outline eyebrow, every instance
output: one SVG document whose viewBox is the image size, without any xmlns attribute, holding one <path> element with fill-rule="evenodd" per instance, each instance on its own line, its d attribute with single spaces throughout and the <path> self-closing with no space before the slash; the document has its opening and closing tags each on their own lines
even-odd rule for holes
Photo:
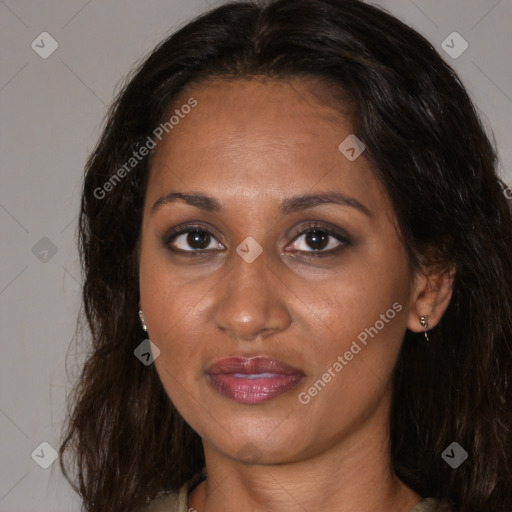
<svg viewBox="0 0 512 512">
<path fill-rule="evenodd" d="M 296 212 L 301 211 L 324 204 L 335 204 L 346 207 L 350 207 L 360 211 L 370 217 L 374 217 L 370 210 L 356 199 L 340 193 L 331 193 L 309 194 L 291 197 L 284 200 L 280 205 L 280 210 L 283 215 L 287 215 Z M 187 204 L 209 212 L 218 213 L 222 212 L 222 208 L 219 202 L 215 198 L 199 193 L 188 193 L 170 192 L 156 201 L 151 208 L 150 213 L 152 215 L 164 205 L 178 201 L 182 201 Z"/>
</svg>

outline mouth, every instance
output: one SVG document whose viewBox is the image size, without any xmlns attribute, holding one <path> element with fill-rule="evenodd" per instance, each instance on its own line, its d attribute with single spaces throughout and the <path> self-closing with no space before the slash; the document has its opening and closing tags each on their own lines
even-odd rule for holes
<svg viewBox="0 0 512 512">
<path fill-rule="evenodd" d="M 236 357 L 223 359 L 213 364 L 208 370 L 209 382 L 218 393 L 239 403 L 248 404 L 258 404 L 272 399 L 285 393 L 298 385 L 304 377 L 304 373 L 282 361 L 265 357 Z"/>
</svg>

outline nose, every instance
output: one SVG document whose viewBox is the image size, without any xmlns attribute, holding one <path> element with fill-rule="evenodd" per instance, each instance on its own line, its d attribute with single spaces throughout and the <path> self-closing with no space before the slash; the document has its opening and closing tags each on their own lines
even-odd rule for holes
<svg viewBox="0 0 512 512">
<path fill-rule="evenodd" d="M 286 330 L 291 323 L 292 319 L 286 303 L 286 297 L 290 292 L 273 271 L 266 264 L 264 251 L 254 262 L 248 263 L 237 254 L 233 255 L 234 261 L 234 266 L 230 271 L 223 283 L 219 283 L 214 312 L 214 322 L 218 328 L 238 341 L 251 341 Z"/>
</svg>

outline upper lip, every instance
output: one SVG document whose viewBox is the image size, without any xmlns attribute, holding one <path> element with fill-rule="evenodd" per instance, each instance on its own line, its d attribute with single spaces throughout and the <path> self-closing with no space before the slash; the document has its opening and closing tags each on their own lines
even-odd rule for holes
<svg viewBox="0 0 512 512">
<path fill-rule="evenodd" d="M 264 356 L 248 357 L 238 356 L 221 359 L 212 364 L 208 369 L 208 373 L 213 374 L 232 374 L 234 373 L 247 374 L 270 373 L 284 375 L 303 375 L 303 372 L 280 360 Z"/>
</svg>

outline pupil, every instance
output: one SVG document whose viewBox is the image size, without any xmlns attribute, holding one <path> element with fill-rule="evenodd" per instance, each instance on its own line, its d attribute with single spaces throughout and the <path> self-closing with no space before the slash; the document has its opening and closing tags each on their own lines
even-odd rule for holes
<svg viewBox="0 0 512 512">
<path fill-rule="evenodd" d="M 209 246 L 210 240 L 209 234 L 204 231 L 198 230 L 194 230 L 189 233 L 187 239 L 187 243 L 192 247 L 198 249 L 203 249 Z"/>
<path fill-rule="evenodd" d="M 308 233 L 306 237 L 306 241 L 311 247 L 315 249 L 320 250 L 324 248 L 328 245 L 328 239 L 329 235 L 322 231 L 318 230 L 313 230 Z"/>
</svg>

